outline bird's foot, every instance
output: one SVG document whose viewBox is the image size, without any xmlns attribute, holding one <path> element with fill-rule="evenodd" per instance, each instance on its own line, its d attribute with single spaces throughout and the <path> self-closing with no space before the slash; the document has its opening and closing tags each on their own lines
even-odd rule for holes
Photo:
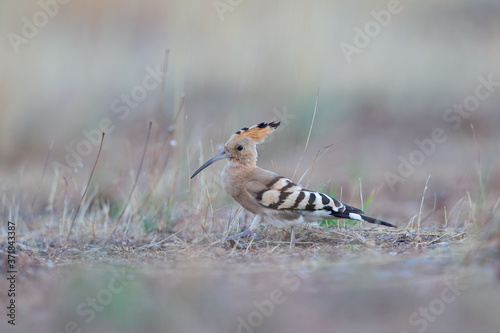
<svg viewBox="0 0 500 333">
<path fill-rule="evenodd" d="M 227 240 L 233 241 L 238 238 L 245 237 L 253 234 L 250 228 L 242 232 L 234 234 L 228 237 L 227 236 Z M 255 237 L 255 234 L 252 235 Z"/>
<path fill-rule="evenodd" d="M 228 237 L 227 238 L 233 248 L 234 247 L 244 248 L 247 247 L 242 244 L 239 244 L 239 242 L 237 240 L 243 237 L 247 237 L 251 235 L 252 237 L 256 237 L 256 234 L 252 232 L 252 231 L 250 228 L 240 233 L 237 233 Z"/>
</svg>

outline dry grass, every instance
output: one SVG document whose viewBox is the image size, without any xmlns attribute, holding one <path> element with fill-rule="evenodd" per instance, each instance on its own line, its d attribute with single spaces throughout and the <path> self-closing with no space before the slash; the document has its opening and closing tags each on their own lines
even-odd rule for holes
<svg viewBox="0 0 500 333">
<path fill-rule="evenodd" d="M 243 3 L 220 22 L 213 13 L 212 2 L 150 1 L 141 2 L 108 0 L 97 3 L 70 2 L 14 57 L 3 47 L 0 137 L 0 306 L 7 305 L 8 221 L 16 222 L 17 322 L 15 329 L 2 318 L 0 332 L 252 332 L 495 332 L 500 326 L 500 171 L 497 91 L 455 130 L 442 120 L 444 111 L 474 92 L 478 76 L 496 75 L 498 51 L 493 37 L 498 36 L 497 5 L 485 0 L 475 7 L 464 1 L 446 1 L 436 4 L 411 4 L 350 64 L 345 63 L 337 45 L 353 39 L 352 27 L 364 23 L 371 10 L 386 8 L 387 2 L 342 4 L 320 1 L 313 8 L 304 2 Z M 399 226 L 396 230 L 342 221 L 328 225 L 309 225 L 297 231 L 297 246 L 289 248 L 290 231 L 264 226 L 255 237 L 229 243 L 226 236 L 247 227 L 252 218 L 223 192 L 219 179 L 220 165 L 215 165 L 190 182 L 191 172 L 215 153 L 235 129 L 269 120 L 286 110 L 290 116 L 259 152 L 259 164 L 327 193 Z M 397 170 L 398 156 L 406 157 L 437 127 L 444 128 L 448 139 L 393 190 L 388 186 L 383 172 Z M 123 120 L 111 111 L 112 101 L 141 84 L 148 66 L 160 65 L 170 74 Z M 97 128 L 100 121 L 109 116 L 116 128 L 71 171 L 63 174 L 52 167 L 53 162 L 65 162 L 69 147 L 86 138 L 81 131 Z M 11 2 L 15 13 L 2 9 L 1 26 L 19 32 L 19 18 L 39 10 L 37 3 Z M 79 73 L 65 74 L 78 63 Z M 166 41 L 172 48 L 163 52 Z"/>
</svg>

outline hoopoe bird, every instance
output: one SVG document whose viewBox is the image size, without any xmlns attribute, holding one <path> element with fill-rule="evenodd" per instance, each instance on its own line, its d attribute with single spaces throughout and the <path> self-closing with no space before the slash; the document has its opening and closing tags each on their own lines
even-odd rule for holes
<svg viewBox="0 0 500 333">
<path fill-rule="evenodd" d="M 205 163 L 191 176 L 191 180 L 203 170 L 218 160 L 229 159 L 221 174 L 222 185 L 225 191 L 244 208 L 255 215 L 250 227 L 245 231 L 232 235 L 229 239 L 250 235 L 254 233 L 262 222 L 280 227 L 291 227 L 291 246 L 295 243 L 294 227 L 303 225 L 307 222 L 316 222 L 328 219 L 351 219 L 391 227 L 397 227 L 389 223 L 372 217 L 366 216 L 362 210 L 345 204 L 323 193 L 306 189 L 287 178 L 257 166 L 257 153 L 256 146 L 261 143 L 279 126 L 281 122 L 261 123 L 249 128 L 245 127 L 233 134 L 226 143 L 223 150 Z"/>
</svg>

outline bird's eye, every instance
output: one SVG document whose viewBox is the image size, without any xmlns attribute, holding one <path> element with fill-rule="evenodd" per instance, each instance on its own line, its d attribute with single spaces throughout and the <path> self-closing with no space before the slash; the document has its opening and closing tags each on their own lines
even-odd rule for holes
<svg viewBox="0 0 500 333">
<path fill-rule="evenodd" d="M 235 148 L 239 151 L 243 150 L 243 146 L 241 145 L 239 145 Z"/>
</svg>

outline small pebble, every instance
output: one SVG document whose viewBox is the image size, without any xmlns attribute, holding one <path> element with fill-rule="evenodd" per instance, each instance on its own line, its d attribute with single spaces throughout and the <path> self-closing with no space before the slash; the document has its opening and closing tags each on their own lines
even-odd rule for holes
<svg viewBox="0 0 500 333">
<path fill-rule="evenodd" d="M 220 257 L 221 256 L 225 256 L 226 254 L 226 250 L 223 248 L 220 247 L 215 249 L 215 254 Z"/>
<path fill-rule="evenodd" d="M 365 244 L 367 247 L 372 248 L 376 247 L 376 244 L 374 240 L 367 240 Z"/>
</svg>

